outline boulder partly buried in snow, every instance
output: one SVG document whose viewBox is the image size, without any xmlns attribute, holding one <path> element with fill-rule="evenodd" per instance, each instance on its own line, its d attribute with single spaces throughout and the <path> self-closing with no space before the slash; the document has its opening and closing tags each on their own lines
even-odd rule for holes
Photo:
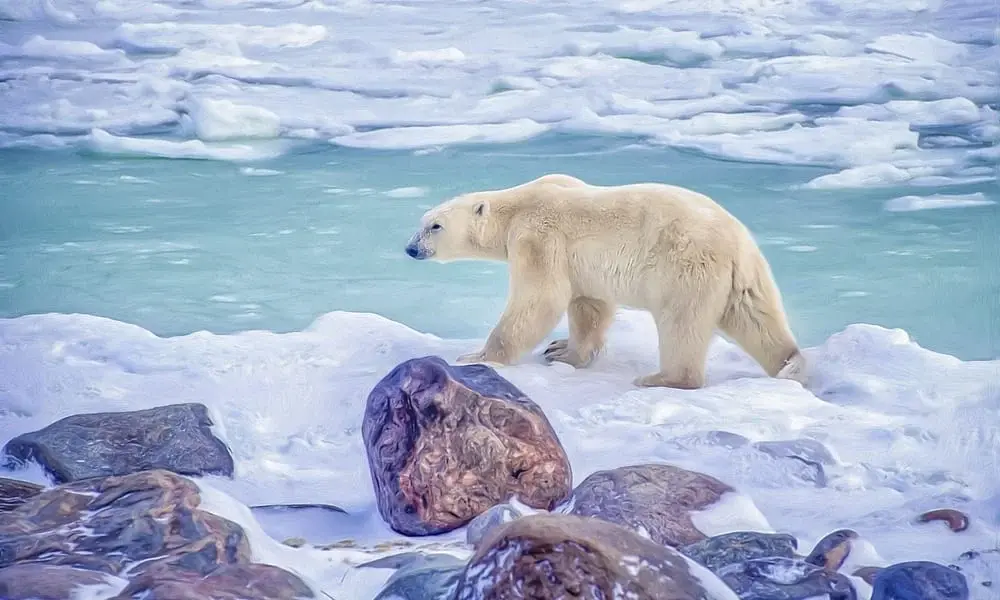
<svg viewBox="0 0 1000 600">
<path fill-rule="evenodd" d="M 450 366 L 442 358 L 430 356 L 402 362 L 375 386 L 368 398 L 362 431 L 380 514 L 393 530 L 406 535 L 432 535 L 456 529 L 495 505 L 515 497 L 532 508 L 550 510 L 570 494 L 572 479 L 570 463 L 555 433 L 541 409 L 522 392 L 486 365 Z"/>
<path fill-rule="evenodd" d="M 913 561 L 895 564 L 880 570 L 874 577 L 871 600 L 969 600 L 970 590 L 965 576 L 957 570 L 937 563 L 926 561 Z"/>
<path fill-rule="evenodd" d="M 628 598 L 634 600 L 737 600 L 737 596 L 709 571 L 672 549 L 648 540 L 621 526 L 601 520 L 560 514 L 538 514 L 519 518 L 492 531 L 472 557 L 458 584 L 455 600 L 533 599 L 537 598 L 593 600 L 616 598 Z"/>
<path fill-rule="evenodd" d="M 201 501 L 196 484 L 164 469 L 127 475 L 82 480 L 47 489 L 12 510 L 0 514 L 0 590 L 16 581 L 17 592 L 27 598 L 47 598 L 79 585 L 92 585 L 96 580 L 93 574 L 116 579 L 126 586 L 119 598 L 169 599 L 194 598 L 217 600 L 278 600 L 313 597 L 311 590 L 295 575 L 277 568 L 253 563 L 248 537 L 238 524 L 198 508 Z"/>
<path fill-rule="evenodd" d="M 83 414 L 66 417 L 40 430 L 17 436 L 5 446 L 8 462 L 21 463 L 32 460 L 37 461 L 60 483 L 95 477 L 129 474 L 152 469 L 164 469 L 184 475 L 215 474 L 229 476 L 233 474 L 233 460 L 225 444 L 213 435 L 211 428 L 213 424 L 204 405 L 195 403 L 162 406 L 138 411 Z"/>
<path fill-rule="evenodd" d="M 723 495 L 735 490 L 713 477 L 666 464 L 644 464 L 595 472 L 579 484 L 573 492 L 571 514 L 599 518 L 643 533 L 659 544 L 675 547 L 691 544 L 707 538 L 706 534 L 697 528 L 691 518 L 692 513 L 702 511 L 719 502 Z"/>
</svg>

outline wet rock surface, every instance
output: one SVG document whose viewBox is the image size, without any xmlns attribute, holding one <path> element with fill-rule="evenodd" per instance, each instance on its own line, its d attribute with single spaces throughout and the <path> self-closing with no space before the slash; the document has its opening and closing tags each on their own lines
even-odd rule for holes
<svg viewBox="0 0 1000 600">
<path fill-rule="evenodd" d="M 569 461 L 556 435 L 541 409 L 517 388 L 486 365 L 451 366 L 439 357 L 430 356 L 402 362 L 375 386 L 368 397 L 362 431 L 380 515 L 394 530 L 405 535 L 425 535 L 441 533 L 461 527 L 493 506 L 515 497 L 532 508 L 549 510 L 569 495 L 573 479 Z"/>
<path fill-rule="evenodd" d="M 653 542 L 619 525 L 601 520 L 561 514 L 537 514 L 523 517 L 497 528 L 487 536 L 471 559 L 459 582 L 455 600 L 490 600 L 509 599 L 594 600 L 610 598 L 629 598 L 633 600 L 734 600 L 735 596 L 711 573 L 674 550 Z"/>
<path fill-rule="evenodd" d="M 748 560 L 723 567 L 718 573 L 723 582 L 736 592 L 740 600 L 811 600 L 824 597 L 830 600 L 857 600 L 857 594 L 849 579 L 840 573 L 831 572 L 797 558 L 769 557 Z"/>
<path fill-rule="evenodd" d="M 757 558 L 776 557 L 792 558 L 796 556 L 797 540 L 789 534 L 775 534 L 747 531 L 722 534 L 679 548 L 680 552 L 715 572 L 728 565 Z"/>
<path fill-rule="evenodd" d="M 635 531 L 646 531 L 653 541 L 666 546 L 677 547 L 694 543 L 708 537 L 696 528 L 690 517 L 691 512 L 701 511 L 718 502 L 725 493 L 734 491 L 731 487 L 713 477 L 666 464 L 645 464 L 595 472 L 582 481 L 573 492 L 571 514 L 598 518 L 625 526 Z"/>
<path fill-rule="evenodd" d="M 152 469 L 164 469 L 183 475 L 213 474 L 231 476 L 234 468 L 233 460 L 225 444 L 213 435 L 211 428 L 213 424 L 204 405 L 195 403 L 162 406 L 138 411 L 82 414 L 66 417 L 40 430 L 20 435 L 9 442 L 4 449 L 9 465 L 16 466 L 35 460 L 50 473 L 58 484 L 87 478 L 129 474 Z"/>
<path fill-rule="evenodd" d="M 6 512 L 16 508 L 31 498 L 39 494 L 45 488 L 36 484 L 18 480 L 0 477 L 0 513 Z"/>
<path fill-rule="evenodd" d="M 198 489 L 192 481 L 165 470 L 153 470 L 128 475 L 85 479 L 47 489 L 10 511 L 0 514 L 0 584 L 17 579 L 17 593 L 44 597 L 94 579 L 95 575 L 123 577 L 128 583 L 116 600 L 132 599 L 269 600 L 313 596 L 299 577 L 281 569 L 253 563 L 248 541 L 240 525 L 198 508 L 200 501 Z"/>
</svg>

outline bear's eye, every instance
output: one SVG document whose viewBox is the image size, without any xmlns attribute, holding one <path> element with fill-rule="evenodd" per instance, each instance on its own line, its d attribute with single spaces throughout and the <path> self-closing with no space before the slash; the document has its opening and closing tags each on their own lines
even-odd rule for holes
<svg viewBox="0 0 1000 600">
<path fill-rule="evenodd" d="M 443 228 L 442 227 L 439 223 L 435 223 L 431 225 L 430 230 L 433 231 L 439 231 Z"/>
</svg>

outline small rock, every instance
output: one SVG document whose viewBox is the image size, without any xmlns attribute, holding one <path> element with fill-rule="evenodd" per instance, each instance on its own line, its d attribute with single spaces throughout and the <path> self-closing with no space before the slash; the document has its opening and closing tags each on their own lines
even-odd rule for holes
<svg viewBox="0 0 1000 600">
<path fill-rule="evenodd" d="M 793 439 L 795 440 L 763 441 L 754 443 L 753 448 L 775 457 L 798 458 L 823 465 L 833 465 L 837 463 L 832 453 L 825 445 L 818 441 L 806 438 Z"/>
<path fill-rule="evenodd" d="M 33 460 L 38 461 L 59 484 L 94 477 L 131 474 L 146 470 L 164 469 L 183 475 L 213 474 L 231 476 L 234 468 L 233 461 L 225 444 L 213 435 L 210 428 L 213 424 L 204 405 L 195 403 L 162 406 L 138 411 L 83 414 L 66 417 L 40 430 L 18 436 L 9 442 L 4 449 L 11 467 Z"/>
<path fill-rule="evenodd" d="M 706 535 L 695 527 L 689 513 L 703 510 L 719 501 L 723 494 L 734 490 L 713 477 L 666 464 L 646 464 L 596 472 L 588 476 L 573 492 L 569 514 L 598 518 L 625 526 L 635 531 L 644 531 L 657 543 L 673 547 L 683 546 L 705 539 Z"/>
<path fill-rule="evenodd" d="M 852 542 L 859 537 L 857 533 L 849 529 L 841 529 L 824 536 L 805 559 L 807 563 L 821 567 L 830 572 L 837 572 L 848 558 L 852 549 Z"/>
<path fill-rule="evenodd" d="M 297 548 L 304 546 L 308 542 L 304 538 L 298 537 L 292 537 L 286 539 L 282 541 L 282 544 L 290 547 Z"/>
<path fill-rule="evenodd" d="M 36 484 L 13 479 L 4 478 L 0 478 L 0 513 L 6 512 L 15 509 L 29 499 L 37 495 L 43 491 L 44 487 Z"/>
<path fill-rule="evenodd" d="M 958 570 L 935 563 L 926 561 L 914 561 L 891 565 L 880 570 L 874 577 L 871 600 L 968 600 L 970 596 L 969 587 L 965 577 Z"/>
<path fill-rule="evenodd" d="M 387 557 L 359 565 L 366 568 L 394 568 L 398 570 L 390 577 L 374 600 L 443 600 L 453 597 L 460 576 L 465 566 L 464 562 L 449 554 L 437 553 L 425 554 L 417 552 L 408 552 L 400 555 Z"/>
<path fill-rule="evenodd" d="M 601 520 L 561 514 L 538 514 L 523 517 L 501 526 L 490 533 L 471 559 L 459 581 L 455 600 L 475 600 L 566 599 L 591 600 L 626 598 L 633 600 L 737 600 L 736 596 L 708 570 L 674 550 L 642 537 L 619 525 Z"/>
<path fill-rule="evenodd" d="M 964 513 L 955 509 L 944 508 L 928 511 L 918 516 L 917 522 L 922 523 L 926 523 L 932 521 L 944 521 L 952 532 L 961 532 L 966 530 L 969 525 L 969 517 Z"/>
<path fill-rule="evenodd" d="M 430 535 L 455 530 L 492 507 L 515 496 L 532 508 L 550 510 L 569 495 L 572 483 L 571 465 L 556 435 L 541 409 L 518 389 L 486 365 L 451 366 L 439 357 L 431 356 L 404 361 L 379 382 L 368 397 L 362 431 L 380 514 L 393 530 L 405 535 Z"/>
<path fill-rule="evenodd" d="M 777 534 L 745 531 L 727 533 L 711 537 L 679 548 L 680 552 L 716 573 L 723 567 L 730 564 L 743 562 L 755 558 L 777 557 L 794 558 L 797 542 L 796 538 L 788 534 Z"/>
<path fill-rule="evenodd" d="M 731 564 L 721 569 L 718 573 L 723 582 L 736 592 L 741 600 L 813 600 L 817 598 L 828 598 L 832 600 L 857 600 L 857 594 L 849 579 L 842 574 L 830 572 L 797 558 L 770 557 L 753 559 L 738 563 Z"/>
<path fill-rule="evenodd" d="M 466 543 L 475 548 L 488 532 L 501 525 L 528 514 L 532 514 L 536 512 L 520 503 L 503 503 L 495 506 L 473 519 L 466 527 Z"/>
</svg>

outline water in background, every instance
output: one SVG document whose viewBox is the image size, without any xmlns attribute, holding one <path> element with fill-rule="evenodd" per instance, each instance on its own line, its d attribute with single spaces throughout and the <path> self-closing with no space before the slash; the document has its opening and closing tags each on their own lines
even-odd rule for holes
<svg viewBox="0 0 1000 600">
<path fill-rule="evenodd" d="M 442 265 L 410 260 L 402 249 L 424 210 L 458 192 L 513 185 L 548 172 L 566 172 L 600 184 L 661 181 L 688 186 L 713 196 L 751 228 L 772 265 L 796 333 L 804 345 L 815 345 L 849 323 L 866 322 L 906 329 L 921 345 L 969 360 L 1000 357 L 1000 204 L 975 204 L 1000 198 L 994 182 L 927 191 L 895 188 L 803 191 L 795 186 L 831 171 L 825 169 L 728 162 L 617 138 L 547 135 L 519 144 L 456 147 L 430 152 L 360 150 L 327 146 L 246 166 L 218 161 L 111 158 L 64 152 L 4 150 L 0 159 L 0 317 L 45 312 L 91 313 L 138 324 L 160 335 L 259 329 L 300 330 L 321 314 L 333 310 L 375 312 L 420 330 L 448 337 L 485 337 L 503 308 L 507 286 L 504 264 L 472 262 Z M 970 199 L 972 205 L 944 210 L 916 210 L 921 200 L 897 198 L 915 194 L 933 198 L 934 192 Z"/>
</svg>

